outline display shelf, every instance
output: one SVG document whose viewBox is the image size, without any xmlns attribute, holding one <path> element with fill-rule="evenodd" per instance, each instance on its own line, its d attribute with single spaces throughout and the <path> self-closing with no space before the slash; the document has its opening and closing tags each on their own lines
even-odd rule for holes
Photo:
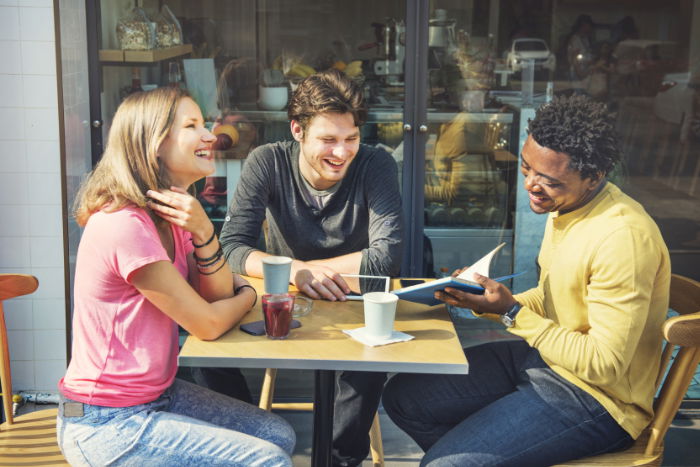
<svg viewBox="0 0 700 467">
<path fill-rule="evenodd" d="M 183 44 L 181 45 L 157 49 L 145 50 L 127 50 L 101 49 L 99 53 L 100 62 L 149 63 L 153 63 L 189 54 L 193 51 L 192 44 Z"/>
</svg>

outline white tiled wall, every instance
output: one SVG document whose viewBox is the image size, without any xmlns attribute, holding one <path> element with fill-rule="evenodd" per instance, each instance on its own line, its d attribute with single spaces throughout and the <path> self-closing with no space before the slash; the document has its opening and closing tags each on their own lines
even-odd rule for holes
<svg viewBox="0 0 700 467">
<path fill-rule="evenodd" d="M 40 284 L 38 291 L 27 297 L 5 302 L 14 390 L 56 391 L 56 382 L 66 367 L 65 279 L 62 216 L 59 136 L 53 2 L 49 0 L 0 0 L 0 272 L 19 272 L 37 275 Z"/>
</svg>

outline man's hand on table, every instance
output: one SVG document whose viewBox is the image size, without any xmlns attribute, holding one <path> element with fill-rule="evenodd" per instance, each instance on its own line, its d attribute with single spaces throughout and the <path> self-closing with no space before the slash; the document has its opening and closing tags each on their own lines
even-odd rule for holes
<svg viewBox="0 0 700 467">
<path fill-rule="evenodd" d="M 346 294 L 351 293 L 350 289 L 339 273 L 325 266 L 308 262 L 294 260 L 292 264 L 292 269 L 291 274 L 293 278 L 293 282 L 297 289 L 314 299 L 324 299 L 332 301 L 338 300 L 342 301 L 346 301 Z"/>
<path fill-rule="evenodd" d="M 484 295 L 477 295 L 466 292 L 450 287 L 446 287 L 444 291 L 436 291 L 434 295 L 436 299 L 440 300 L 448 304 L 462 308 L 467 308 L 479 313 L 503 314 L 510 310 L 516 302 L 510 290 L 501 283 L 478 274 L 474 274 L 475 279 L 485 290 Z"/>
</svg>

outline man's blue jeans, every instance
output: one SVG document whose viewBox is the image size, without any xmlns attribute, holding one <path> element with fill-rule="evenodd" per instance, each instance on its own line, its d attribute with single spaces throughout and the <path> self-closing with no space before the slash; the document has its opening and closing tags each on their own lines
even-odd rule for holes
<svg viewBox="0 0 700 467">
<path fill-rule="evenodd" d="M 294 431 L 288 423 L 276 415 L 185 381 L 175 380 L 172 386 L 153 402 L 130 407 L 116 408 L 82 404 L 84 416 L 65 416 L 64 411 L 67 399 L 61 401 L 57 425 L 58 443 L 68 462 L 74 466 L 104 466 L 108 465 L 131 466 L 235 466 L 292 467 L 291 456 L 296 440 Z"/>
<path fill-rule="evenodd" d="M 470 368 L 470 375 L 441 375 L 399 374 L 390 380 L 384 391 L 383 404 L 390 418 L 413 438 L 426 453 L 420 466 L 480 466 L 548 466 L 574 459 L 622 449 L 632 444 L 632 439 L 593 397 L 560 377 L 547 366 L 536 350 L 523 341 L 501 341 L 464 349 Z"/>
</svg>

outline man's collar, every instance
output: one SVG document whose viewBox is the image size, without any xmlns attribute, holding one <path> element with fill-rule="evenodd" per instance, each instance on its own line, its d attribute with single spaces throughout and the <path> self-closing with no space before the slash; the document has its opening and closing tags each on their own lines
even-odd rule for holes
<svg viewBox="0 0 700 467">
<path fill-rule="evenodd" d="M 563 213 L 558 212 L 550 213 L 552 217 L 559 220 L 579 217 L 584 216 L 593 209 L 610 190 L 613 185 L 605 178 L 602 183 L 597 187 L 595 195 L 584 205 L 574 210 Z"/>
</svg>

